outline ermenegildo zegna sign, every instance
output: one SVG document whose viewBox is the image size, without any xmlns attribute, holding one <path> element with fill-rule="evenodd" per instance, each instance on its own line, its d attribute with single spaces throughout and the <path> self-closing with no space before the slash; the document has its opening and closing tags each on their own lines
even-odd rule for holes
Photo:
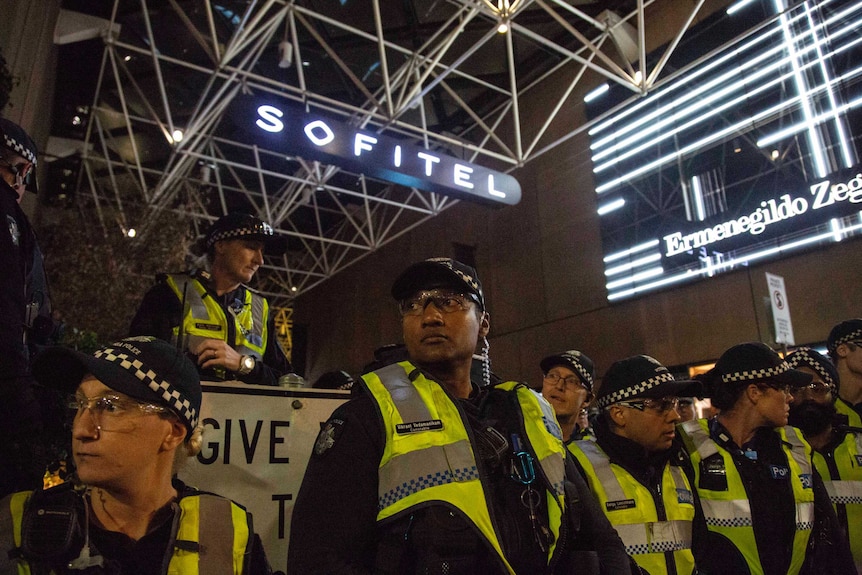
<svg viewBox="0 0 862 575">
<path fill-rule="evenodd" d="M 833 218 L 849 215 L 862 209 L 862 166 L 857 166 L 851 170 L 834 174 L 827 178 L 807 185 L 801 182 L 799 190 L 790 190 L 776 197 L 762 200 L 755 206 L 737 209 L 738 217 L 726 219 L 718 223 L 690 231 L 677 231 L 663 236 L 663 250 L 666 258 L 715 244 L 734 243 L 733 247 L 758 240 L 757 236 L 774 237 L 787 230 L 789 224 L 795 231 L 829 222 Z M 768 233 L 774 228 L 776 233 Z M 719 244 L 714 249 L 722 249 Z M 737 241 L 724 242 L 733 239 Z"/>
<path fill-rule="evenodd" d="M 233 119 L 242 132 L 238 139 L 247 138 L 246 143 L 258 145 L 269 150 L 328 163 L 352 172 L 365 174 L 383 180 L 428 191 L 484 203 L 513 205 L 519 203 L 521 196 L 520 185 L 514 177 L 385 135 L 359 130 L 345 123 L 307 113 L 295 103 L 265 101 L 259 97 L 243 96 L 237 98 L 233 104 Z"/>
</svg>

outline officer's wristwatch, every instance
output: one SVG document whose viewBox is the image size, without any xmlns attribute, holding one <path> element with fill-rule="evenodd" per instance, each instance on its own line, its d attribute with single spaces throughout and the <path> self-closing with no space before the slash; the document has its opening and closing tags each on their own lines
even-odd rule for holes
<svg viewBox="0 0 862 575">
<path fill-rule="evenodd" d="M 252 372 L 255 366 L 256 362 L 255 357 L 250 355 L 242 355 L 240 361 L 240 365 L 237 373 L 241 375 L 246 375 Z"/>
</svg>

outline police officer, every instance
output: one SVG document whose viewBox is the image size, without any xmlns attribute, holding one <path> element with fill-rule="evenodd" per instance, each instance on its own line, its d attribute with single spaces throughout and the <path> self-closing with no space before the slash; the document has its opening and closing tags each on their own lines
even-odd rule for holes
<svg viewBox="0 0 862 575">
<path fill-rule="evenodd" d="M 0 574 L 16 573 L 177 574 L 205 573 L 268 574 L 270 570 L 259 539 L 253 532 L 251 515 L 238 505 L 217 495 L 201 493 L 172 479 L 177 461 L 193 456 L 200 450 L 202 428 L 198 426 L 202 393 L 198 374 L 193 364 L 171 344 L 149 336 L 123 339 L 88 355 L 65 348 L 50 348 L 37 357 L 33 373 L 40 382 L 73 393 L 68 402 L 73 415 L 72 448 L 78 478 L 44 491 L 23 491 L 9 496 L 0 503 Z"/>
<path fill-rule="evenodd" d="M 847 416 L 850 424 L 855 427 L 862 427 L 862 318 L 844 320 L 832 328 L 827 340 L 827 351 L 836 368 L 840 382 L 839 396 L 835 403 L 838 412 Z"/>
<path fill-rule="evenodd" d="M 571 464 L 567 467 L 566 454 L 552 410 L 528 385 L 509 382 L 482 388 L 470 380 L 472 356 L 491 328 L 482 289 L 474 269 L 452 259 L 436 258 L 409 266 L 396 280 L 391 292 L 398 305 L 408 358 L 361 376 L 361 394 L 336 410 L 320 431 L 293 510 L 288 557 L 289 573 L 491 574 L 597 573 L 597 556 L 603 573 L 630 573 L 628 563 L 618 537 L 597 507 Z"/>
<path fill-rule="evenodd" d="M 152 335 L 175 343 L 193 355 L 204 379 L 214 380 L 235 379 L 254 384 L 277 385 L 280 376 L 293 371 L 277 339 L 273 315 L 266 299 L 247 286 L 263 262 L 263 255 L 284 252 L 284 239 L 276 235 L 270 225 L 255 216 L 241 213 L 232 213 L 222 217 L 213 224 L 205 238 L 210 271 L 199 270 L 183 274 L 162 274 L 157 279 L 157 283 L 145 296 L 131 324 L 130 335 Z"/>
<path fill-rule="evenodd" d="M 846 541 L 835 531 L 837 522 L 821 479 L 812 464 L 811 449 L 798 430 L 788 425 L 789 407 L 794 389 L 811 383 L 811 376 L 794 369 L 769 347 L 758 341 L 735 345 L 724 352 L 705 379 L 713 405 L 720 410 L 715 419 L 685 422 L 679 429 L 692 462 L 694 486 L 699 494 L 702 513 L 695 521 L 693 552 L 700 570 L 725 575 L 796 575 L 800 573 L 855 574 Z"/>
<path fill-rule="evenodd" d="M 595 422 L 596 441 L 578 440 L 569 446 L 593 493 L 626 546 L 626 550 L 645 574 L 690 574 L 696 572 L 691 546 L 695 504 L 694 495 L 684 469 L 689 460 L 679 445 L 674 445 L 675 425 L 681 419 L 676 410 L 679 396 L 694 396 L 700 387 L 697 382 L 677 379 L 653 357 L 638 355 L 613 363 L 604 376 L 596 400 L 600 413 Z"/>
<path fill-rule="evenodd" d="M 0 216 L 3 220 L 0 235 L 0 346 L 0 440 L 0 461 L 4 470 L 0 475 L 0 496 L 25 488 L 33 488 L 41 484 L 41 477 L 49 458 L 45 444 L 42 408 L 45 401 L 30 376 L 30 355 L 39 345 L 49 343 L 55 334 L 42 256 L 33 230 L 20 204 L 26 191 L 38 192 L 35 174 L 38 150 L 32 140 L 19 125 L 0 117 Z"/>
<path fill-rule="evenodd" d="M 809 348 L 800 348 L 789 355 L 786 360 L 794 368 L 812 376 L 812 382 L 808 385 L 797 389 L 790 407 L 789 424 L 802 430 L 806 439 L 814 450 L 814 464 L 823 481 L 844 532 L 848 537 L 857 571 L 862 572 L 862 464 L 862 427 L 851 426 L 847 415 L 836 411 L 839 383 L 837 371 L 828 358 Z"/>
<path fill-rule="evenodd" d="M 570 350 L 546 357 L 539 363 L 543 373 L 542 394 L 554 409 L 558 422 L 561 427 L 563 440 L 568 444 L 572 441 L 585 438 L 588 426 L 580 427 L 578 423 L 582 413 L 590 403 L 593 394 L 594 366 L 590 358 L 578 350 Z"/>
</svg>

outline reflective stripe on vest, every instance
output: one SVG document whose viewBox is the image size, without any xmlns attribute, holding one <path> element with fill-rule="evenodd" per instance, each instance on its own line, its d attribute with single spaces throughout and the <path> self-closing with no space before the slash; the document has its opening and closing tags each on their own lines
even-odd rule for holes
<svg viewBox="0 0 862 575">
<path fill-rule="evenodd" d="M 847 531 L 854 560 L 858 572 L 862 573 L 862 433 L 848 432 L 831 454 L 838 474 L 833 474 L 823 455 L 817 452 L 814 453 L 814 463 L 822 478 L 827 491 L 844 529 Z"/>
<path fill-rule="evenodd" d="M 17 575 L 30 575 L 31 571 L 27 562 L 14 556 L 13 551 L 20 548 L 22 541 L 22 534 L 21 530 L 24 508 L 32 492 L 19 492 L 6 497 L 1 501 L 9 503 L 0 512 L 0 519 L 1 523 L 0 530 L 0 573 L 7 574 L 17 573 Z"/>
<path fill-rule="evenodd" d="M 733 542 L 746 561 L 752 574 L 763 574 L 752 526 L 751 510 L 747 493 L 731 454 L 709 437 L 708 420 L 702 419 L 682 423 L 679 428 L 694 467 L 701 507 L 709 530 L 721 534 Z M 791 474 L 790 482 L 796 507 L 796 527 L 788 575 L 797 575 L 801 569 L 814 519 L 813 469 L 811 463 L 811 449 L 795 428 L 789 426 L 774 429 L 779 434 Z M 716 453 L 721 455 L 728 487 L 726 491 L 707 490 L 701 487 L 701 461 Z"/>
<path fill-rule="evenodd" d="M 659 522 L 657 507 L 652 493 L 623 468 L 611 462 L 599 445 L 593 441 L 583 440 L 569 444 L 569 449 L 586 472 L 588 485 L 625 545 L 627 554 L 631 555 L 638 565 L 653 575 L 670 573 L 670 568 L 665 553 L 673 552 L 675 570 L 671 572 L 688 575 L 694 571 L 694 558 L 691 551 L 692 523 L 695 513 L 691 488 L 686 477 L 679 467 L 666 464 L 662 474 L 662 501 L 667 519 Z"/>
<path fill-rule="evenodd" d="M 218 496 L 207 494 L 201 494 L 181 498 L 179 502 L 180 511 L 179 526 L 175 540 L 197 544 L 198 550 L 181 549 L 182 545 L 176 546 L 168 568 L 168 575 L 242 575 L 246 554 L 250 553 L 251 540 L 248 515 L 244 510 L 229 500 Z"/>
<path fill-rule="evenodd" d="M 363 381 L 380 408 L 387 441 L 379 466 L 378 509 L 377 522 L 387 520 L 425 502 L 434 501 L 446 502 L 461 510 L 495 550 L 509 572 L 514 572 L 504 554 L 491 518 L 467 429 L 456 404 L 439 384 L 428 379 L 409 362 L 404 361 L 362 376 Z M 549 562 L 556 548 L 564 503 L 562 484 L 564 469 L 564 453 L 562 443 L 548 433 L 541 422 L 542 412 L 537 396 L 524 386 L 511 383 L 496 388 L 517 392 L 529 443 L 539 463 L 538 470 L 555 490 L 545 487 L 550 525 L 555 538 L 548 555 Z"/>
<path fill-rule="evenodd" d="M 181 302 L 185 299 L 185 307 L 183 319 L 183 334 L 186 349 L 193 350 L 205 339 L 216 339 L 225 341 L 228 335 L 227 324 L 228 320 L 223 309 L 207 291 L 204 285 L 196 278 L 183 274 L 169 274 L 167 278 L 167 283 Z M 235 334 L 234 342 L 228 342 L 239 354 L 252 355 L 258 359 L 262 358 L 265 351 L 268 334 L 267 329 L 268 305 L 267 300 L 246 288 L 242 310 L 232 316 Z M 179 333 L 179 327 L 173 329 L 175 344 Z"/>
</svg>

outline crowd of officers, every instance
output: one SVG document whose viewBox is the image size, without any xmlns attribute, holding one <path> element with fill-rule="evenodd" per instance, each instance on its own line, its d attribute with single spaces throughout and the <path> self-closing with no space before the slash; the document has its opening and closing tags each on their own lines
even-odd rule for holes
<svg viewBox="0 0 862 575">
<path fill-rule="evenodd" d="M 712 369 L 697 379 L 679 379 L 652 356 L 638 355 L 612 363 L 596 387 L 593 361 L 575 349 L 542 359 L 542 389 L 497 378 L 489 368 L 490 317 L 476 270 L 454 259 L 432 258 L 407 267 L 390 290 L 400 310 L 404 349 L 388 361 L 380 361 L 357 380 L 351 400 L 339 407 L 321 427 L 293 510 L 287 567 L 290 574 L 571 574 L 860 575 L 862 565 L 862 318 L 840 322 L 828 335 L 828 358 L 804 347 L 783 358 L 763 343 L 747 342 L 726 349 Z M 3 341 L 5 353 L 20 359 L 18 371 L 1 379 L 10 419 L 29 383 L 68 394 L 74 476 L 62 485 L 42 490 L 26 482 L 31 459 L 19 432 L 3 445 L 7 479 L 0 503 L 0 574 L 57 573 L 163 574 L 271 573 L 249 512 L 235 502 L 185 486 L 176 476 L 181 462 L 201 450 L 201 376 L 272 385 L 291 368 L 276 340 L 268 301 L 246 286 L 280 240 L 268 224 L 249 214 L 228 214 L 215 222 L 206 237 L 209 270 L 163 275 L 142 301 L 129 337 L 86 354 L 59 347 L 40 349 L 27 345 L 31 327 Z M 20 127 L 3 123 L 0 165 L 10 218 L 10 243 L 27 286 L 41 257 L 18 205 L 35 163 L 35 147 Z M 714 418 L 683 417 L 697 397 L 710 399 Z"/>
</svg>

